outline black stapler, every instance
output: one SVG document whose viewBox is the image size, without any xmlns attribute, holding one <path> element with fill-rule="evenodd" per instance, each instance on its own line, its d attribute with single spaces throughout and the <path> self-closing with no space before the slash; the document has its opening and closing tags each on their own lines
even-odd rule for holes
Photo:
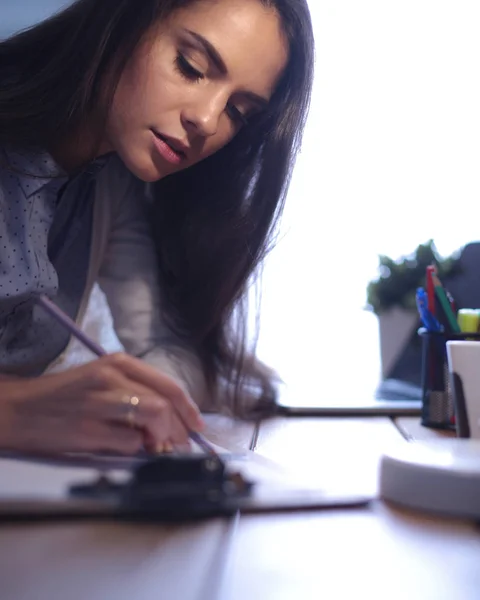
<svg viewBox="0 0 480 600">
<path fill-rule="evenodd" d="M 220 458 L 206 455 L 177 455 L 171 454 L 152 458 L 134 468 L 126 481 L 119 483 L 108 475 L 102 474 L 92 482 L 75 484 L 70 487 L 70 497 L 104 504 L 112 510 L 112 516 L 145 520 L 187 520 L 229 515 L 233 514 L 240 506 L 240 501 L 251 494 L 253 484 L 247 480 L 238 472 L 228 472 L 225 464 Z"/>
</svg>

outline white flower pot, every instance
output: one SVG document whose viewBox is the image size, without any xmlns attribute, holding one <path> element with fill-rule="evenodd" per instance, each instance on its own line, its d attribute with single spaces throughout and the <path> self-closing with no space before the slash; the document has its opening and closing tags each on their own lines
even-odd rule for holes
<svg viewBox="0 0 480 600">
<path fill-rule="evenodd" d="M 407 310 L 395 307 L 379 315 L 380 352 L 381 358 L 381 368 L 382 378 L 386 378 L 404 349 L 412 335 L 418 325 L 418 313 L 414 310 Z"/>
</svg>

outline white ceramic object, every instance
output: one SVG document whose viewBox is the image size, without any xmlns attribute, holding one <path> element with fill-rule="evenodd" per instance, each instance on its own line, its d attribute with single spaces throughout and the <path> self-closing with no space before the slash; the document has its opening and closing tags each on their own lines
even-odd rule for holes
<svg viewBox="0 0 480 600">
<path fill-rule="evenodd" d="M 456 408 L 459 436 L 467 438 L 480 439 L 480 341 L 462 341 L 456 340 L 447 342 L 447 362 L 452 384 L 452 392 Z"/>
<path fill-rule="evenodd" d="M 466 518 L 480 519 L 480 440 L 450 438 L 426 442 L 404 442 L 393 448 L 381 457 L 379 475 L 379 493 L 381 498 L 412 509 L 444 515 Z"/>
</svg>

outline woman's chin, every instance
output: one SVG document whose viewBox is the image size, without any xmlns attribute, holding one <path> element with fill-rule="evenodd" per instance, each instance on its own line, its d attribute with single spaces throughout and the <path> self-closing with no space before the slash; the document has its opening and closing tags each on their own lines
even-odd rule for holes
<svg viewBox="0 0 480 600">
<path fill-rule="evenodd" d="M 123 152 L 118 152 L 120 158 L 126 167 L 133 175 L 146 183 L 152 183 L 158 181 L 169 174 L 159 165 L 156 165 L 152 157 L 148 152 L 135 154 Z"/>
<path fill-rule="evenodd" d="M 133 174 L 142 181 L 146 183 L 152 183 L 158 181 L 167 175 L 166 173 L 162 173 L 157 169 L 153 166 L 144 166 L 146 167 L 141 167 L 137 169 L 130 169 Z"/>
</svg>

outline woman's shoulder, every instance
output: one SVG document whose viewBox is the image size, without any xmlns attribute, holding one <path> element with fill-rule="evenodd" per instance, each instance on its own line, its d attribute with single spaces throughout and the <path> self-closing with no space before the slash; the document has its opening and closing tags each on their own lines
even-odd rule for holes
<svg viewBox="0 0 480 600">
<path fill-rule="evenodd" d="M 114 201 L 121 203 L 133 196 L 137 196 L 140 194 L 145 194 L 145 183 L 141 181 L 131 173 L 117 154 L 113 153 L 105 157 L 105 164 L 98 177 L 97 181 L 102 189 L 102 193 L 107 195 Z"/>
</svg>

